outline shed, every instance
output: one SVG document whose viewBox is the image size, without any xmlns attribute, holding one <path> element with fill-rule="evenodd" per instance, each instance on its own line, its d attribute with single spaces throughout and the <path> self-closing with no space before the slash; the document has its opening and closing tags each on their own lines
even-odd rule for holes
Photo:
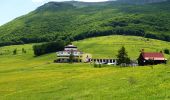
<svg viewBox="0 0 170 100">
<path fill-rule="evenodd" d="M 163 52 L 146 52 L 142 51 L 138 59 L 138 64 L 143 66 L 146 65 L 153 65 L 160 64 L 164 63 L 164 65 L 167 61 L 167 60 L 164 56 Z"/>
</svg>

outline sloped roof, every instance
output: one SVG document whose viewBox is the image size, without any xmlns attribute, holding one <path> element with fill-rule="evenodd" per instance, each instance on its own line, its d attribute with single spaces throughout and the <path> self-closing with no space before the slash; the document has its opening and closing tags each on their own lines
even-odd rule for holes
<svg viewBox="0 0 170 100">
<path fill-rule="evenodd" d="M 72 45 L 68 45 L 64 47 L 66 48 L 77 48 L 77 47 L 71 44 Z"/>
<path fill-rule="evenodd" d="M 164 53 L 154 52 L 143 52 L 142 55 L 143 56 L 145 60 L 153 59 L 154 60 L 166 60 L 163 54 Z"/>
</svg>

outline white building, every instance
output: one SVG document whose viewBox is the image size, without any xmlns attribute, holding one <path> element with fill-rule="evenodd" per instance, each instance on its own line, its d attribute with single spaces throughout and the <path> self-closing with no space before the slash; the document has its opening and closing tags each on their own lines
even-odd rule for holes
<svg viewBox="0 0 170 100">
<path fill-rule="evenodd" d="M 102 58 L 98 59 L 100 58 L 96 59 L 91 59 L 91 62 L 93 62 L 97 64 L 104 64 L 113 65 L 117 65 L 117 59 L 113 59 L 107 58 L 106 59 Z"/>
<path fill-rule="evenodd" d="M 82 59 L 83 53 L 77 49 L 77 47 L 73 45 L 67 45 L 66 47 L 65 45 L 64 51 L 61 51 L 57 52 L 57 60 L 54 62 L 62 62 L 60 63 L 65 62 L 69 62 L 71 53 L 74 57 L 73 63 L 74 62 L 82 62 Z"/>
</svg>

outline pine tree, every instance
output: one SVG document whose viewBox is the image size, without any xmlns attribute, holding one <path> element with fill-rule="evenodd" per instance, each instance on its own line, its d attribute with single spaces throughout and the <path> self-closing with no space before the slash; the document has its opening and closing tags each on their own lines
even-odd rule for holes
<svg viewBox="0 0 170 100">
<path fill-rule="evenodd" d="M 118 52 L 117 58 L 119 59 L 117 61 L 118 65 L 123 64 L 130 64 L 130 58 L 129 58 L 125 48 L 124 45 Z"/>
</svg>

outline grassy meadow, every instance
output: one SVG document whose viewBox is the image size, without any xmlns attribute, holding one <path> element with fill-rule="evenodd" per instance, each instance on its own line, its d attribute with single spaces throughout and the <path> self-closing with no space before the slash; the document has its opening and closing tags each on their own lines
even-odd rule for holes
<svg viewBox="0 0 170 100">
<path fill-rule="evenodd" d="M 147 52 L 158 52 L 162 51 L 166 48 L 169 49 L 170 47 L 170 42 L 166 42 L 158 40 L 148 39 L 140 37 L 132 36 L 124 36 L 117 35 L 113 36 L 106 36 L 94 38 L 91 38 L 79 41 L 72 43 L 75 44 L 81 50 L 84 52 L 90 53 L 94 55 L 92 56 L 95 58 L 116 58 L 117 53 L 119 49 L 124 45 L 131 59 L 135 59 L 134 60 L 138 58 L 141 50 L 143 49 Z M 165 55 L 168 59 L 170 56 L 166 55 Z"/>
<path fill-rule="evenodd" d="M 38 57 L 34 57 L 32 49 L 32 44 L 28 44 L 24 45 L 20 45 L 1 47 L 0 52 L 4 52 L 0 56 L 0 100 L 170 100 L 170 68 L 169 64 L 163 65 L 150 66 L 138 67 L 132 67 L 122 68 L 114 66 L 104 66 L 101 68 L 94 68 L 92 64 L 85 64 L 81 63 L 75 64 L 57 64 L 52 62 L 56 57 L 55 53 L 45 55 Z M 84 52 L 91 53 L 95 57 L 116 57 L 117 51 L 123 44 L 126 48 L 130 57 L 136 59 L 139 54 L 139 50 L 143 48 L 147 51 L 159 51 L 165 48 L 170 48 L 169 43 L 162 41 L 149 39 L 149 40 L 140 37 L 130 36 L 108 36 L 104 37 L 100 37 L 87 39 L 80 41 L 72 43 L 79 47 L 78 48 Z M 13 55 L 12 52 L 16 47 L 18 51 L 17 55 Z M 27 53 L 23 54 L 21 51 L 22 48 L 26 49 Z M 168 59 L 170 56 L 166 55 Z"/>
</svg>

